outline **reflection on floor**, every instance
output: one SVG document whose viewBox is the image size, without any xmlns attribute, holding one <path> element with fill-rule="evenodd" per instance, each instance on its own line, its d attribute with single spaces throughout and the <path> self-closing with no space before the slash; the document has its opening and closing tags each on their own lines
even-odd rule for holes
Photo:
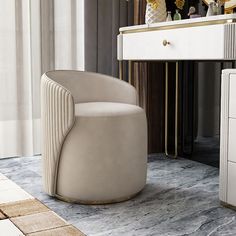
<svg viewBox="0 0 236 236">
<path fill-rule="evenodd" d="M 65 203 L 49 197 L 42 192 L 41 177 L 41 158 L 37 157 L 16 159 L 0 160 L 0 171 L 14 181 L 31 194 L 36 197 L 65 219 L 77 227 L 88 235 L 110 235 L 114 236 L 119 235 L 129 236 L 134 235 L 159 235 L 163 236 L 178 235 L 194 235 L 198 236 L 211 235 L 235 235 L 236 229 L 236 212 L 232 210 L 222 207 L 218 199 L 218 169 L 210 166 L 188 160 L 182 159 L 172 160 L 160 156 L 150 158 L 148 170 L 148 182 L 146 187 L 142 193 L 132 200 L 123 203 L 100 206 L 88 206 Z"/>
<path fill-rule="evenodd" d="M 220 145 L 220 141 L 219 137 L 215 136 L 217 137 L 197 137 L 197 138 L 194 142 L 194 151 L 192 155 L 191 160 L 199 161 L 199 162 L 216 167 L 219 167 L 219 157 Z"/>
</svg>

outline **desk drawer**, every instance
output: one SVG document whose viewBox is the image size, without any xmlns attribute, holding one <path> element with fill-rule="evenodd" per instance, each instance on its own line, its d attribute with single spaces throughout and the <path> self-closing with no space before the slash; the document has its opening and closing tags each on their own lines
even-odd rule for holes
<svg viewBox="0 0 236 236">
<path fill-rule="evenodd" d="M 229 117 L 236 118 L 236 75 L 234 74 L 232 75 L 230 75 L 230 81 L 229 98 Z M 234 131 L 235 133 L 236 131 L 236 130 Z"/>
<path fill-rule="evenodd" d="M 212 60 L 223 59 L 231 57 L 228 52 L 228 45 L 224 45 L 230 40 L 225 40 L 231 32 L 235 30 L 232 26 L 229 33 L 226 29 L 226 25 L 212 25 L 210 26 L 200 26 L 188 28 L 183 28 L 149 31 L 143 32 L 127 33 L 123 34 L 122 43 L 123 52 L 122 50 L 123 60 Z M 163 43 L 165 40 L 170 43 L 165 46 Z"/>
<path fill-rule="evenodd" d="M 228 160 L 236 163 L 236 119 L 229 118 L 228 141 Z"/>
</svg>

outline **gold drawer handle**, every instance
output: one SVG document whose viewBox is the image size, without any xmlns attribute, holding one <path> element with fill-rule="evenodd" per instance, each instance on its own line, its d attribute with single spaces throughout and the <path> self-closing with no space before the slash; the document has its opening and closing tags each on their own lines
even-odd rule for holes
<svg viewBox="0 0 236 236">
<path fill-rule="evenodd" d="M 170 42 L 166 40 L 163 40 L 163 46 L 171 45 L 170 44 Z"/>
</svg>

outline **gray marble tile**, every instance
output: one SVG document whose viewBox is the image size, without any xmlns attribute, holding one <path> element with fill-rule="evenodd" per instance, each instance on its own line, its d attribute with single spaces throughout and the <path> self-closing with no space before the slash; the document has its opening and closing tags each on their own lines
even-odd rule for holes
<svg viewBox="0 0 236 236">
<path fill-rule="evenodd" d="M 4 174 L 32 195 L 40 200 L 66 220 L 74 225 L 88 235 L 92 235 L 96 236 L 101 235 L 122 235 L 126 236 L 139 235 L 161 235 L 165 236 L 190 235 L 198 236 L 213 235 L 236 235 L 236 212 L 221 206 L 218 197 L 219 173 L 218 169 L 210 166 L 184 159 L 168 159 L 161 156 L 156 156 L 149 159 L 148 170 L 148 178 L 147 185 L 143 191 L 135 198 L 129 201 L 122 203 L 99 206 L 90 206 L 66 203 L 50 197 L 44 193 L 42 189 L 41 168 L 41 157 L 19 158 L 4 160 L 0 160 L 0 172 Z"/>
</svg>

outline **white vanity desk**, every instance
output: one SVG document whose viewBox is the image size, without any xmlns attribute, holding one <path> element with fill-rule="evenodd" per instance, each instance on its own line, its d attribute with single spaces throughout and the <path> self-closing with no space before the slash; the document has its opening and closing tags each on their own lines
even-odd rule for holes
<svg viewBox="0 0 236 236">
<path fill-rule="evenodd" d="M 178 84 L 179 80 L 178 75 L 178 61 L 188 60 L 199 61 L 232 61 L 236 60 L 236 14 L 229 14 L 231 15 L 226 15 L 206 17 L 169 22 L 160 23 L 149 25 L 142 25 L 120 28 L 120 33 L 118 36 L 118 53 L 117 57 L 119 61 L 129 61 L 129 65 L 131 65 L 132 61 L 166 61 L 166 73 L 165 124 L 165 151 L 168 156 L 167 143 L 167 137 L 168 127 L 167 123 L 168 115 L 168 72 L 168 61 L 176 61 L 176 94 L 175 123 L 175 157 L 178 153 L 177 151 L 178 137 L 177 133 L 178 115 Z M 122 80 L 122 67 L 123 63 L 120 63 L 120 76 Z"/>
</svg>

